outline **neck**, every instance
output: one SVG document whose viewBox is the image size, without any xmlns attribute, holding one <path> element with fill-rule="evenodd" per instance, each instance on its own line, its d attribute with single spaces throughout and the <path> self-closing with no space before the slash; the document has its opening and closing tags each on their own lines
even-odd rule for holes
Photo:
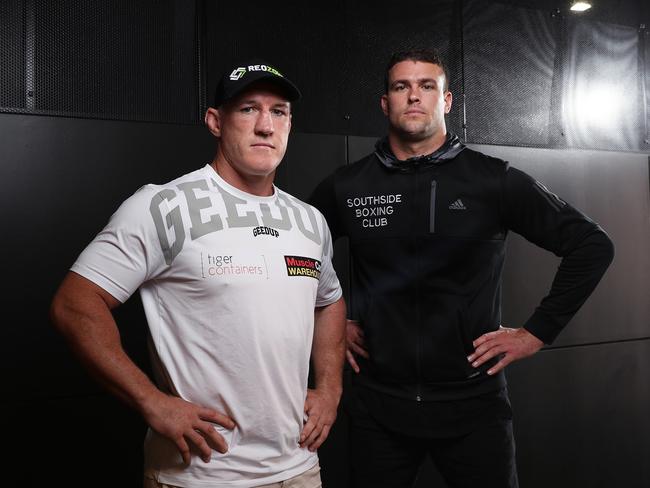
<svg viewBox="0 0 650 488">
<path fill-rule="evenodd" d="M 441 147 L 445 143 L 447 135 L 445 131 L 435 134 L 428 138 L 418 141 L 405 140 L 401 135 L 389 130 L 388 139 L 389 145 L 395 156 L 400 160 L 404 160 L 415 157 L 431 154 Z"/>
<path fill-rule="evenodd" d="M 211 164 L 214 169 L 222 179 L 232 186 L 248 194 L 259 196 L 270 196 L 274 194 L 273 184 L 275 171 L 268 175 L 252 175 L 244 174 L 238 171 L 224 158 L 217 155 Z"/>
</svg>

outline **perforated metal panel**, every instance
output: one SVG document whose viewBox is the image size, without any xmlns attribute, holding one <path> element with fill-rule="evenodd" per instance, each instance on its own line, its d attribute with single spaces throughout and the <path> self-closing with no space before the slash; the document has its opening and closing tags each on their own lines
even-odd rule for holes
<svg viewBox="0 0 650 488">
<path fill-rule="evenodd" d="M 573 17 L 567 19 L 566 26 L 567 43 L 562 68 L 562 99 L 561 124 L 567 147 L 581 148 L 637 150 L 643 147 L 644 117 L 644 100 L 641 84 L 643 65 L 640 66 L 639 32 L 636 28 L 598 22 Z"/>
<path fill-rule="evenodd" d="M 649 70 L 647 59 L 644 55 L 643 32 L 637 28 L 608 23 L 570 14 L 565 8 L 543 10 L 517 7 L 513 5 L 482 0 L 465 1 L 463 29 L 465 48 L 467 142 L 526 146 L 621 150 L 642 150 L 647 147 L 647 86 L 643 81 Z"/>
<path fill-rule="evenodd" d="M 218 78 L 232 63 L 258 56 L 279 66 L 302 90 L 303 98 L 294 108 L 293 130 L 302 132 L 371 135 L 379 135 L 385 132 L 386 122 L 378 103 L 383 90 L 383 73 L 391 52 L 408 47 L 435 46 L 448 56 L 454 1 L 430 2 L 422 0 L 410 2 L 408 9 L 389 8 L 381 2 L 336 0 L 325 3 L 303 3 L 298 6 L 252 2 L 246 10 L 235 4 L 223 2 L 207 2 L 206 13 L 208 88 L 207 96 L 210 101 Z M 456 59 L 451 68 L 459 65 Z"/>
<path fill-rule="evenodd" d="M 369 1 L 357 2 L 347 1 L 345 14 L 347 21 L 346 49 L 343 55 L 345 69 L 342 74 L 345 90 L 343 94 L 345 115 L 349 117 L 347 133 L 357 135 L 381 135 L 386 132 L 387 124 L 384 116 L 380 109 L 380 98 L 384 91 L 384 70 L 393 52 L 416 47 L 432 47 L 438 49 L 449 66 L 452 91 L 459 81 L 459 44 L 450 40 L 458 37 L 453 25 L 457 21 L 454 1 L 441 1 L 435 2 L 418 0 L 409 2 L 401 9 Z M 460 120 L 457 114 L 461 113 L 462 104 L 453 105 L 452 120 Z"/>
<path fill-rule="evenodd" d="M 0 13 L 10 28 L 1 34 L 3 68 L 0 89 L 3 110 L 58 115 L 184 123 L 198 123 L 198 57 L 194 3 L 180 0 L 146 0 L 135 2 L 124 0 L 103 1 L 99 0 L 14 0 L 8 4 L 3 2 Z"/>
<path fill-rule="evenodd" d="M 386 131 L 386 120 L 379 108 L 384 68 L 391 53 L 408 47 L 435 46 L 441 51 L 449 66 L 454 103 L 447 122 L 449 129 L 463 136 L 462 123 L 467 114 L 467 142 L 526 146 L 640 150 L 649 149 L 648 30 L 602 22 L 606 12 L 624 11 L 626 15 L 610 16 L 614 20 L 635 18 L 631 13 L 640 12 L 639 23 L 649 10 L 639 2 L 622 5 L 604 1 L 583 17 L 570 16 L 564 8 L 556 11 L 551 1 L 495 2 L 480 0 L 412 1 L 404 9 L 387 2 L 336 0 L 325 3 L 279 4 L 255 1 L 242 5 L 214 0 L 147 0 L 132 2 L 125 0 L 8 0 L 0 5 L 1 34 L 0 111 L 199 124 L 220 73 L 233 63 L 258 55 L 278 65 L 303 89 L 304 99 L 294 108 L 294 131 L 379 136 Z M 597 83 L 614 85 L 616 115 L 590 114 L 575 107 L 601 105 L 612 98 L 588 93 Z M 204 38 L 207 72 L 202 71 L 199 44 Z M 602 115 L 608 123 L 594 124 Z"/>
<path fill-rule="evenodd" d="M 13 0 L 0 3 L 0 107 L 0 111 L 7 108 L 20 109 L 25 108 L 25 76 L 23 22 L 23 16 L 22 1 Z"/>
<path fill-rule="evenodd" d="M 644 121 L 642 142 L 646 152 L 650 147 L 650 26 L 646 25 L 641 33 L 642 39 L 642 44 L 643 52 L 641 58 L 643 68 L 640 73 L 642 79 L 640 83 L 643 97 L 645 100 L 645 104 Z"/>
<path fill-rule="evenodd" d="M 270 2 L 248 1 L 245 8 L 235 2 L 206 1 L 205 32 L 206 36 L 207 102 L 212 103 L 218 78 L 228 69 L 235 65 L 257 57 L 276 67 L 300 87 L 303 98 L 293 106 L 293 132 L 313 132 L 336 133 L 343 122 L 341 111 L 341 95 L 344 90 L 341 77 L 344 40 L 343 0 L 333 0 L 326 2 L 308 2 L 286 4 Z"/>
<path fill-rule="evenodd" d="M 556 41 L 557 21 L 545 12 L 480 0 L 466 2 L 463 28 L 465 47 L 465 59 L 467 114 L 467 141 L 475 143 L 505 144 L 528 146 L 546 146 L 549 142 L 549 129 Z"/>
</svg>

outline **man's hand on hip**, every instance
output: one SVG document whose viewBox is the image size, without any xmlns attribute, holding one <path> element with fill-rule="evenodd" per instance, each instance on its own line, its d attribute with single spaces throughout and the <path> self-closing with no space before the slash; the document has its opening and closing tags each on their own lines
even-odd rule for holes
<svg viewBox="0 0 650 488">
<path fill-rule="evenodd" d="M 337 415 L 337 410 L 340 398 L 340 392 L 333 392 L 326 390 L 312 389 L 308 389 L 304 410 L 307 416 L 307 421 L 303 427 L 300 437 L 300 447 L 306 448 L 313 452 L 317 450 L 327 438 Z"/>
<path fill-rule="evenodd" d="M 482 335 L 473 342 L 475 349 L 474 353 L 467 358 L 473 367 L 478 367 L 487 361 L 497 356 L 501 356 L 501 359 L 491 368 L 486 372 L 490 375 L 493 375 L 514 361 L 533 355 L 543 347 L 544 343 L 524 328 L 510 328 L 500 327 L 499 330 Z"/>
<path fill-rule="evenodd" d="M 346 320 L 346 355 L 348 362 L 355 372 L 359 373 L 360 369 L 356 361 L 355 354 L 368 359 L 369 355 L 365 348 L 364 335 L 363 331 L 358 322 L 353 320 Z"/>
<path fill-rule="evenodd" d="M 190 465 L 191 451 L 197 452 L 205 463 L 210 461 L 213 449 L 221 453 L 227 452 L 228 446 L 225 440 L 215 429 L 213 424 L 218 424 L 228 429 L 235 428 L 235 423 L 231 418 L 212 409 L 202 407 L 179 398 L 162 393 L 151 401 L 143 413 L 145 420 L 155 431 L 171 440 L 177 447 L 186 465 Z"/>
</svg>

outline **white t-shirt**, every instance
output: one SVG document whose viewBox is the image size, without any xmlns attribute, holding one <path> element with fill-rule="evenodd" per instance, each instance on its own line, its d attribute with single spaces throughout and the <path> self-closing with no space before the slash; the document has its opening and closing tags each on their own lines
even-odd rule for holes
<svg viewBox="0 0 650 488">
<path fill-rule="evenodd" d="M 314 307 L 329 305 L 341 297 L 341 289 L 331 263 L 332 248 L 329 230 L 323 216 L 315 209 L 275 187 L 273 196 L 261 197 L 245 193 L 223 181 L 210 165 L 163 185 L 146 185 L 125 201 L 71 269 L 102 287 L 122 303 L 139 288 L 152 339 L 152 360 L 159 388 L 186 400 L 230 415 L 238 425 L 233 431 L 215 425 L 230 446 L 226 455 L 213 451 L 209 464 L 194 455 L 190 467 L 185 467 L 175 445 L 150 429 L 145 442 L 145 469 L 154 471 L 162 483 L 187 487 L 251 487 L 281 481 L 305 472 L 317 462 L 317 455 L 299 447 L 298 441 L 303 425 L 309 361 L 314 327 Z"/>
</svg>

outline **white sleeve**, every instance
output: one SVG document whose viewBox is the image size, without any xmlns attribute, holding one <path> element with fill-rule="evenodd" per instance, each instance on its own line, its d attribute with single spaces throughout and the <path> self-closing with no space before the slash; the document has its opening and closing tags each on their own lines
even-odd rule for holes
<svg viewBox="0 0 650 488">
<path fill-rule="evenodd" d="M 316 306 L 319 307 L 325 306 L 335 302 L 342 296 L 342 290 L 336 273 L 332 264 L 333 250 L 330 230 L 325 219 L 320 212 L 316 211 L 322 223 L 322 230 L 323 240 L 322 247 L 321 270 L 316 300 Z"/>
<path fill-rule="evenodd" d="M 150 187 L 143 187 L 123 203 L 111 217 L 107 225 L 84 250 L 70 269 L 95 283 L 121 302 L 125 302 L 140 286 L 144 282 L 151 278 L 161 269 L 165 262 L 157 236 L 154 223 L 149 211 L 149 206 L 153 193 Z"/>
</svg>

